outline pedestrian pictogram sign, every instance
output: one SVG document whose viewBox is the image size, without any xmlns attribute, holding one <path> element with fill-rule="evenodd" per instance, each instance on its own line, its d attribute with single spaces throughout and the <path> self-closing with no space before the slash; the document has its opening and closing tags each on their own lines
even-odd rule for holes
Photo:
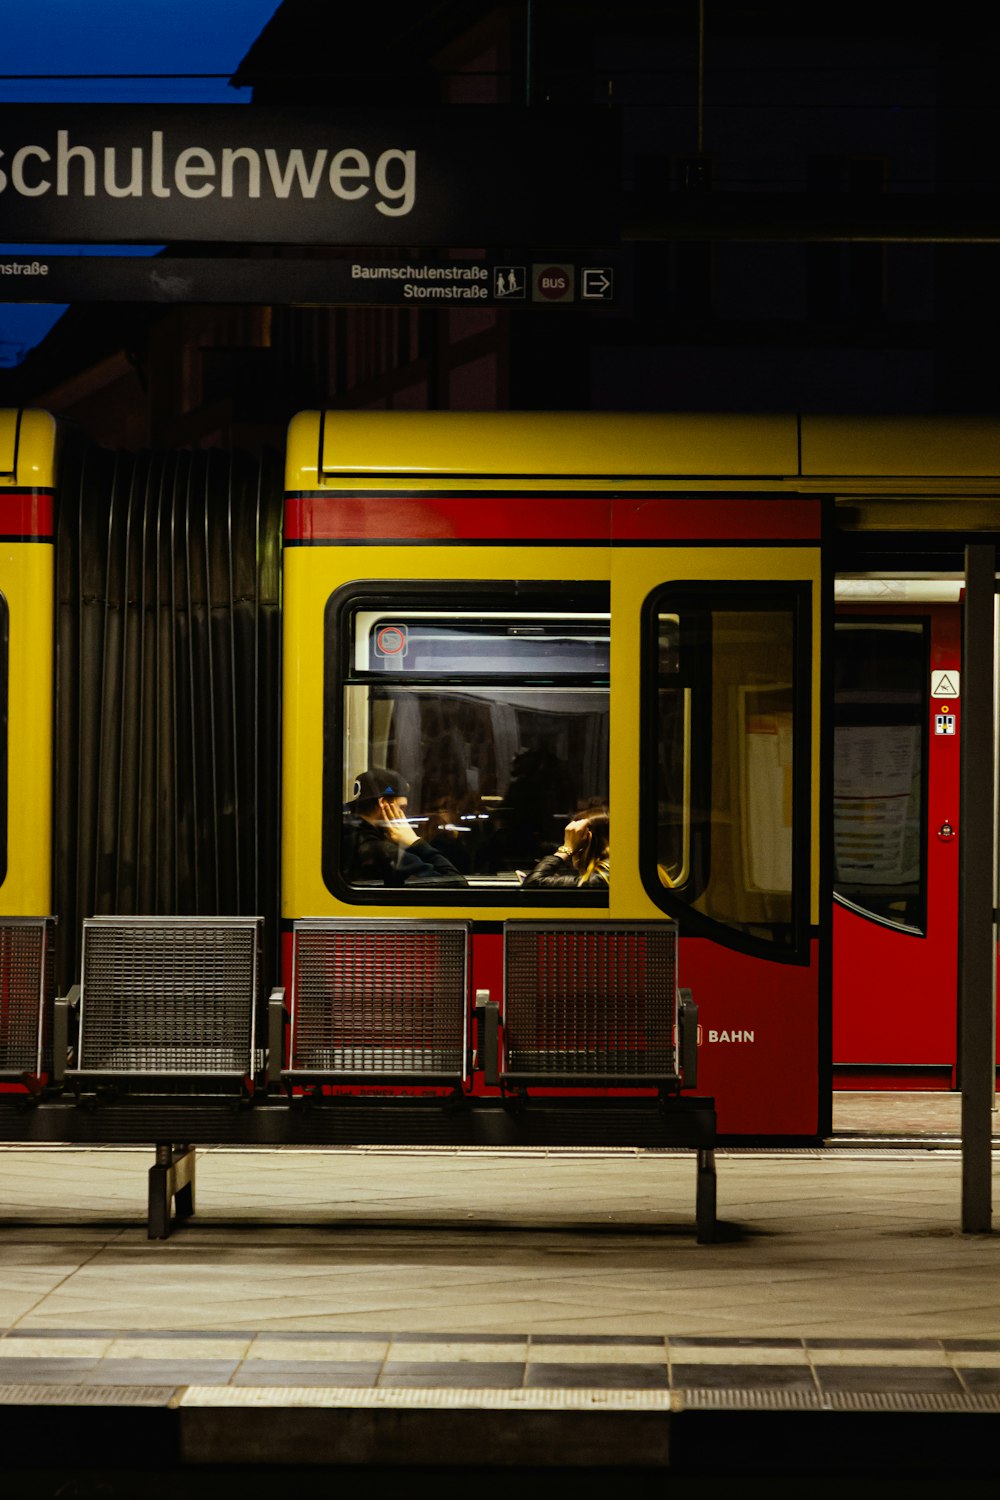
<svg viewBox="0 0 1000 1500">
<path fill-rule="evenodd" d="M 493 297 L 498 300 L 524 300 L 526 296 L 526 266 L 506 265 L 494 267 L 493 284 Z"/>
</svg>

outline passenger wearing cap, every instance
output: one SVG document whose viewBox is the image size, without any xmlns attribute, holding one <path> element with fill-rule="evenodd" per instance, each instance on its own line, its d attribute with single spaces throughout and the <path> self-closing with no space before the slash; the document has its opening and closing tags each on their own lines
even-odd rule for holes
<svg viewBox="0 0 1000 1500">
<path fill-rule="evenodd" d="M 344 879 L 355 885 L 412 886 L 466 886 L 466 880 L 448 859 L 417 833 L 405 816 L 410 789 L 409 783 L 394 770 L 384 767 L 370 767 L 355 779 L 345 834 L 343 867 Z"/>
</svg>

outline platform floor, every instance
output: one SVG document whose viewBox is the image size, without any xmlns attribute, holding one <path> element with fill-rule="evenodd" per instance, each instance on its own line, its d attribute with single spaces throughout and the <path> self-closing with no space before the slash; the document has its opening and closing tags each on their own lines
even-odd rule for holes
<svg viewBox="0 0 1000 1500">
<path fill-rule="evenodd" d="M 684 1415 L 718 1420 L 756 1412 L 822 1419 L 828 1466 L 847 1451 L 835 1415 L 884 1412 L 925 1424 L 929 1416 L 973 1415 L 1000 1453 L 1000 1236 L 960 1233 L 961 1157 L 946 1118 L 956 1098 L 930 1100 L 934 1132 L 915 1142 L 913 1116 L 892 1135 L 872 1096 L 839 1096 L 831 1144 L 798 1150 L 730 1149 L 718 1151 L 720 1241 L 698 1246 L 693 1231 L 695 1172 L 692 1155 L 665 1151 L 331 1150 L 211 1148 L 199 1153 L 197 1217 L 165 1242 L 146 1239 L 144 1194 L 151 1153 L 129 1148 L 0 1147 L 0 1436 L 15 1434 L 31 1416 L 93 1435 L 86 1410 L 120 1408 L 119 1433 L 158 1413 L 169 1424 L 171 1461 L 182 1465 L 258 1463 L 395 1464 L 482 1462 L 485 1430 L 490 1430 L 489 1463 L 668 1467 L 679 1462 Z M 928 1113 L 928 1097 L 894 1097 L 886 1111 Z M 920 1424 L 903 1440 L 900 1462 L 918 1462 Z M 724 1462 L 724 1440 L 699 1450 Z M 994 1196 L 1000 1191 L 1000 1150 L 995 1151 Z"/>
</svg>

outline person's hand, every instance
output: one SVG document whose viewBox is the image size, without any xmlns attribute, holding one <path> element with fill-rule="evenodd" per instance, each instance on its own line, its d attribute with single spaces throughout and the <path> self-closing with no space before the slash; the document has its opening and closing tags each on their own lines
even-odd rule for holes
<svg viewBox="0 0 1000 1500">
<path fill-rule="evenodd" d="M 592 836 L 590 826 L 585 818 L 569 821 L 565 828 L 563 844 L 573 855 L 579 849 L 585 847 L 589 843 Z"/>
<path fill-rule="evenodd" d="M 382 825 L 390 839 L 401 846 L 408 847 L 418 841 L 418 836 L 397 804 L 382 797 L 378 802 L 383 819 Z"/>
</svg>

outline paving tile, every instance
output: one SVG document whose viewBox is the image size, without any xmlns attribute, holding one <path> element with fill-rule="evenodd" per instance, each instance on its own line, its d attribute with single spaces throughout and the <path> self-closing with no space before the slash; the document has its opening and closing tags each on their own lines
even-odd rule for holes
<svg viewBox="0 0 1000 1500">
<path fill-rule="evenodd" d="M 97 1338 L 63 1333 L 50 1339 L 19 1335 L 15 1332 L 0 1340 L 0 1360 L 49 1359 L 68 1359 L 91 1360 L 102 1358 L 111 1347 L 112 1340 L 108 1338 Z"/>
<path fill-rule="evenodd" d="M 532 1335 L 531 1345 L 541 1347 L 556 1344 L 566 1347 L 574 1345 L 589 1346 L 597 1346 L 602 1340 L 589 1334 L 543 1334 Z M 662 1350 L 664 1341 L 662 1335 L 609 1335 L 604 1336 L 604 1342 L 622 1346 L 632 1346 L 638 1349 L 647 1348 Z"/>
<path fill-rule="evenodd" d="M 625 1341 L 611 1338 L 601 1341 L 589 1340 L 577 1343 L 566 1342 L 555 1336 L 544 1342 L 537 1336 L 532 1336 L 528 1357 L 530 1363 L 565 1364 L 664 1365 L 667 1359 L 665 1340 L 632 1344 Z"/>
<path fill-rule="evenodd" d="M 312 1386 L 321 1387 L 353 1386 L 358 1387 L 370 1387 L 375 1385 L 382 1367 L 381 1362 L 320 1360 L 297 1361 L 260 1360 L 244 1363 L 238 1367 L 230 1382 L 233 1386 L 298 1387 Z"/>
<path fill-rule="evenodd" d="M 537 1388 L 663 1389 L 669 1387 L 670 1381 L 666 1364 L 634 1363 L 533 1362 L 527 1366 L 526 1387 Z"/>
<path fill-rule="evenodd" d="M 105 1354 L 105 1360 L 133 1361 L 199 1361 L 216 1359 L 235 1363 L 247 1356 L 251 1342 L 249 1336 L 221 1337 L 207 1335 L 181 1338 L 161 1335 L 117 1338 L 110 1342 Z"/>
<path fill-rule="evenodd" d="M 378 1386 L 406 1388 L 431 1387 L 470 1389 L 502 1389 L 521 1388 L 524 1383 L 525 1365 L 521 1362 L 428 1361 L 400 1361 L 386 1362 L 378 1381 Z"/>
<path fill-rule="evenodd" d="M 809 1350 L 840 1350 L 844 1351 L 852 1349 L 878 1351 L 879 1357 L 891 1351 L 933 1350 L 940 1351 L 943 1347 L 941 1339 L 920 1337 L 840 1338 L 808 1337 L 805 1342 Z"/>
<path fill-rule="evenodd" d="M 889 1366 L 872 1364 L 861 1366 L 815 1365 L 815 1374 L 823 1391 L 868 1392 L 890 1390 L 895 1392 L 944 1393 L 959 1393 L 962 1387 L 956 1372 L 948 1367 Z"/>
<path fill-rule="evenodd" d="M 53 1342 L 68 1338 L 102 1340 L 109 1345 L 121 1341 L 131 1344 L 140 1343 L 149 1338 L 148 1331 L 105 1327 L 88 1329 L 86 1336 L 75 1330 L 59 1327 L 22 1327 L 9 1329 L 0 1343 L 0 1350 L 9 1348 L 14 1341 L 23 1342 L 35 1339 L 47 1341 L 41 1348 L 48 1348 Z M 157 1341 L 167 1341 L 172 1345 L 186 1347 L 191 1342 L 209 1338 L 225 1346 L 247 1343 L 247 1335 L 243 1332 L 214 1329 L 210 1332 L 199 1330 L 173 1330 L 157 1332 L 156 1337 Z"/>
<path fill-rule="evenodd" d="M 259 1336 L 252 1341 L 245 1356 L 245 1362 L 253 1363 L 258 1361 L 306 1363 L 310 1361 L 352 1363 L 357 1362 L 380 1365 L 388 1354 L 390 1339 L 365 1339 L 353 1334 L 350 1338 L 339 1339 L 334 1335 L 313 1336 L 268 1334 Z"/>
<path fill-rule="evenodd" d="M 961 1368 L 995 1368 L 1000 1367 L 1000 1350 L 979 1349 L 973 1347 L 962 1349 L 953 1349 L 946 1352 L 946 1359 L 952 1367 Z"/>
<path fill-rule="evenodd" d="M 433 1337 L 427 1333 L 407 1332 L 403 1331 L 391 1335 L 394 1343 L 401 1345 L 408 1343 L 446 1342 L 450 1345 L 458 1345 L 463 1343 L 474 1344 L 482 1341 L 482 1335 L 474 1332 L 440 1332 Z M 489 1334 L 489 1343 L 491 1347 L 522 1345 L 525 1341 L 525 1335 L 518 1333 L 500 1333 Z"/>
<path fill-rule="evenodd" d="M 816 1391 L 816 1386 L 808 1366 L 799 1364 L 776 1365 L 772 1364 L 712 1363 L 672 1363 L 670 1368 L 671 1386 L 676 1389 L 704 1388 L 719 1389 L 778 1388 L 787 1390 Z"/>
<path fill-rule="evenodd" d="M 748 1336 L 736 1337 L 700 1335 L 688 1336 L 679 1336 L 671 1333 L 668 1340 L 670 1349 L 680 1349 L 686 1352 L 690 1349 L 704 1348 L 709 1349 L 717 1348 L 732 1349 L 747 1346 L 755 1349 L 770 1348 L 778 1350 L 801 1349 L 802 1339 L 790 1337 L 754 1337 Z"/>
<path fill-rule="evenodd" d="M 273 1340 L 277 1346 L 293 1341 L 303 1346 L 312 1342 L 331 1344 L 340 1344 L 359 1339 L 365 1342 L 380 1342 L 388 1344 L 391 1339 L 401 1335 L 385 1330 L 332 1329 L 328 1330 L 307 1329 L 295 1330 L 285 1330 L 278 1328 L 270 1328 L 255 1335 L 258 1340 Z"/>
<path fill-rule="evenodd" d="M 105 1358 L 95 1365 L 82 1378 L 84 1384 L 127 1385 L 133 1384 L 152 1385 L 227 1384 L 238 1368 L 238 1360 L 194 1359 L 147 1359 Z"/>
<path fill-rule="evenodd" d="M 733 1342 L 720 1340 L 705 1344 L 687 1343 L 671 1338 L 669 1342 L 669 1355 L 671 1364 L 709 1366 L 713 1364 L 763 1366 L 808 1366 L 808 1357 L 801 1341 L 757 1343 L 748 1340 Z"/>
<path fill-rule="evenodd" d="M 814 1365 L 818 1367 L 878 1367 L 885 1370 L 900 1368 L 948 1368 L 952 1362 L 940 1345 L 915 1343 L 912 1347 L 891 1344 L 871 1345 L 859 1340 L 840 1347 L 815 1347 L 811 1340 L 808 1345 Z"/>
<path fill-rule="evenodd" d="M 178 1355 L 190 1353 L 190 1345 L 207 1341 L 229 1354 L 238 1355 L 242 1346 L 247 1345 L 249 1335 L 244 1330 L 220 1329 L 216 1327 L 211 1329 L 171 1329 L 157 1331 L 154 1336 L 156 1342 L 173 1347 Z M 148 1331 L 141 1329 L 108 1331 L 108 1336 L 128 1347 L 132 1347 L 151 1339 Z"/>
<path fill-rule="evenodd" d="M 528 1355 L 528 1342 L 525 1338 L 503 1342 L 486 1340 L 481 1337 L 469 1340 L 447 1339 L 438 1340 L 401 1338 L 392 1340 L 388 1357 L 390 1366 L 401 1362 L 496 1363 L 524 1363 Z"/>
<path fill-rule="evenodd" d="M 101 1362 L 95 1359 L 54 1358 L 50 1359 L 28 1358 L 7 1359 L 0 1357 L 0 1384 L 66 1383 L 79 1381 L 86 1374 L 96 1368 Z"/>
</svg>

